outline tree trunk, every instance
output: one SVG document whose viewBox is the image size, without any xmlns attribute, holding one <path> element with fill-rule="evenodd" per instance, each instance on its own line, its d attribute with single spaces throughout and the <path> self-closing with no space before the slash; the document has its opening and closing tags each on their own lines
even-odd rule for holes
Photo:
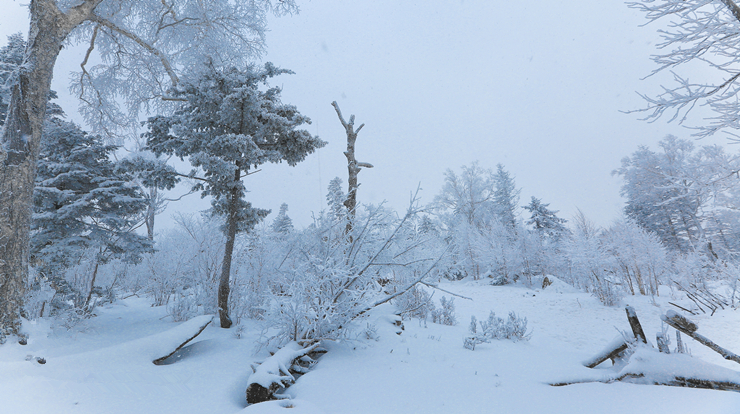
<svg viewBox="0 0 740 414">
<path fill-rule="evenodd" d="M 100 262 L 100 258 L 96 256 L 96 262 L 90 283 L 90 285 L 88 293 L 84 304 L 84 308 L 87 309 L 90 303 L 92 296 L 99 268 Z"/>
<path fill-rule="evenodd" d="M 354 126 L 355 115 L 350 115 L 349 123 L 344 120 L 336 100 L 332 104 L 337 114 L 342 125 L 345 129 L 347 137 L 347 149 L 344 153 L 348 162 L 348 193 L 344 204 L 348 211 L 348 220 L 344 234 L 350 234 L 352 230 L 354 221 L 357 203 L 358 175 L 362 167 L 369 168 L 373 168 L 372 164 L 357 161 L 355 157 L 355 146 L 358 133 L 365 126 L 362 123 L 355 131 Z"/>
<path fill-rule="evenodd" d="M 221 327 L 227 329 L 231 327 L 232 321 L 228 314 L 228 302 L 230 291 L 230 273 L 232 258 L 237 230 L 237 210 L 240 197 L 238 188 L 235 186 L 231 191 L 229 198 L 229 214 L 227 220 L 227 238 L 225 246 L 218 291 L 218 301 L 219 315 Z M 235 175 L 235 181 L 240 181 L 241 170 L 237 168 Z"/>
<path fill-rule="evenodd" d="M 20 313 L 27 280 L 33 191 L 43 125 L 54 65 L 63 42 L 71 29 L 69 19 L 57 9 L 52 0 L 35 0 L 30 3 L 31 24 L 26 54 L 19 73 L 19 82 L 13 87 L 6 123 L 0 139 L 0 340 L 6 335 L 20 333 Z"/>
<path fill-rule="evenodd" d="M 155 186 L 149 189 L 149 203 L 147 209 L 145 218 L 145 222 L 147 230 L 147 236 L 149 240 L 154 241 L 154 232 L 155 216 L 157 212 L 157 208 L 158 190 Z"/>
</svg>

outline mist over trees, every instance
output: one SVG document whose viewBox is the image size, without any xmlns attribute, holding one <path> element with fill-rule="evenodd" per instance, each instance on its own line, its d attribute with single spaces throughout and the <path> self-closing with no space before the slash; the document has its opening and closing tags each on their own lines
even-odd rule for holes
<svg viewBox="0 0 740 414">
<path fill-rule="evenodd" d="M 237 335 L 247 322 L 265 326 L 264 342 L 280 346 L 287 343 L 345 339 L 357 331 L 365 314 L 390 302 L 400 317 L 454 325 L 454 293 L 445 289 L 461 279 L 496 286 L 516 284 L 543 289 L 554 278 L 592 294 L 605 305 L 614 306 L 630 295 L 663 295 L 666 286 L 705 286 L 709 281 L 732 287 L 732 303 L 736 297 L 740 220 L 740 159 L 718 146 L 703 146 L 669 135 L 654 149 L 639 147 L 612 173 L 623 180 L 624 214 L 604 229 L 593 224 L 582 212 L 566 219 L 546 200 L 533 195 L 523 203 L 515 174 L 498 162 L 493 169 L 478 161 L 443 171 L 444 186 L 423 206 L 417 189 L 404 212 L 362 203 L 358 172 L 373 165 L 354 159 L 354 140 L 362 127 L 354 128 L 354 115 L 346 122 L 335 102 L 335 109 L 348 139 L 348 189 L 339 176 L 328 183 L 325 209 L 315 213 L 310 227 L 295 228 L 286 203 L 273 215 L 248 201 L 248 180 L 261 179 L 260 165 L 284 162 L 293 167 L 326 143 L 303 128 L 311 121 L 295 107 L 281 101 L 281 89 L 269 84 L 275 76 L 292 73 L 268 63 L 260 66 L 248 61 L 261 51 L 265 12 L 292 10 L 292 2 L 262 2 L 249 13 L 242 2 L 214 2 L 212 12 L 227 18 L 228 27 L 214 28 L 180 3 L 110 1 L 82 1 L 78 7 L 57 8 L 57 1 L 37 2 L 35 11 L 55 10 L 64 24 L 46 44 L 48 49 L 71 36 L 102 52 L 102 64 L 87 68 L 88 51 L 75 89 L 92 132 L 64 120 L 61 109 L 47 101 L 55 95 L 47 87 L 56 51 L 37 74 L 24 73 L 24 61 L 50 51 L 26 48 L 22 36 L 12 36 L 0 51 L 0 112 L 4 121 L 1 181 L 5 195 L 33 177 L 32 216 L 4 222 L 3 251 L 2 316 L 0 337 L 18 332 L 20 317 L 89 318 L 95 305 L 128 293 L 149 297 L 176 321 L 218 312 L 223 329 L 233 327 Z M 202 215 L 178 216 L 176 228 L 154 233 L 154 217 L 167 202 L 159 191 L 169 190 L 182 180 L 190 183 L 190 191 L 212 199 L 211 209 Z M 713 107 L 728 116 L 716 130 L 731 126 L 729 98 L 718 92 L 734 88 L 734 78 L 723 86 L 670 95 L 674 101 L 652 100 L 654 115 L 688 102 L 711 98 Z M 139 112 L 150 115 L 135 152 L 119 160 L 117 154 Z M 25 207 L 23 196 L 0 201 L 3 215 Z M 20 99 L 28 90 L 28 76 L 36 76 L 32 93 L 43 93 L 44 99 L 29 103 Z M 180 172 L 166 162 L 171 157 L 190 162 L 194 170 Z M 437 305 L 432 296 L 440 290 L 446 295 Z M 114 91 L 127 86 L 119 101 Z M 189 38 L 197 39 L 197 47 L 189 48 Z"/>
</svg>

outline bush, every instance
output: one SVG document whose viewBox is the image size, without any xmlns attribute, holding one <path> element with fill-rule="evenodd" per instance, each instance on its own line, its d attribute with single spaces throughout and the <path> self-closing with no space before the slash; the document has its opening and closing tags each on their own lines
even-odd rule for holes
<svg viewBox="0 0 740 414">
<path fill-rule="evenodd" d="M 448 302 L 444 296 L 443 296 L 440 301 L 441 308 L 432 310 L 431 312 L 432 322 L 444 325 L 453 326 L 457 324 L 457 321 L 455 315 L 455 311 L 454 298 L 451 298 Z"/>
<path fill-rule="evenodd" d="M 403 317 L 417 318 L 426 321 L 428 317 L 436 311 L 436 308 L 434 304 L 431 300 L 432 295 L 418 285 L 396 299 L 394 301 L 397 313 Z"/>
<path fill-rule="evenodd" d="M 529 340 L 532 334 L 527 334 L 527 319 L 518 317 L 514 312 L 510 312 L 507 320 L 495 316 L 495 312 L 491 311 L 487 320 L 480 323 L 480 330 L 478 330 L 478 324 L 475 316 L 471 316 L 470 333 L 472 334 L 464 339 L 464 348 L 474 350 L 476 345 L 482 343 L 488 343 L 492 340 L 510 339 L 514 341 L 525 340 Z"/>
</svg>

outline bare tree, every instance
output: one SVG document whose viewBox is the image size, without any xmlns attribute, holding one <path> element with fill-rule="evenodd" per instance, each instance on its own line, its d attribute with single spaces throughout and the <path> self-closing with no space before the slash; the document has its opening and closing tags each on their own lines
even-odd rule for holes
<svg viewBox="0 0 740 414">
<path fill-rule="evenodd" d="M 344 203 L 348 210 L 349 217 L 345 233 L 347 234 L 351 233 L 357 203 L 358 175 L 362 168 L 373 168 L 372 164 L 364 162 L 358 162 L 355 157 L 355 145 L 358 133 L 364 127 L 364 123 L 359 126 L 355 131 L 354 127 L 355 115 L 350 116 L 349 122 L 346 122 L 336 101 L 332 101 L 332 105 L 335 109 L 342 125 L 345 128 L 347 136 L 347 149 L 344 153 L 348 162 L 348 192 L 347 197 Z"/>
<path fill-rule="evenodd" d="M 6 120 L 0 139 L 0 340 L 6 335 L 20 333 L 20 312 L 28 270 L 30 220 L 36 165 L 53 70 L 60 50 L 66 42 L 87 42 L 88 48 L 82 60 L 74 89 L 82 102 L 81 110 L 95 131 L 120 136 L 125 131 L 130 131 L 139 111 L 154 107 L 167 107 L 166 89 L 179 81 L 178 70 L 207 55 L 213 56 L 221 63 L 238 64 L 261 51 L 264 44 L 265 18 L 268 11 L 289 12 L 296 10 L 293 0 L 277 1 L 274 6 L 270 0 L 250 1 L 211 0 L 207 2 L 192 2 L 180 0 L 32 0 L 29 5 L 30 23 L 27 49 L 12 92 Z M 95 49 L 100 53 L 102 63 L 88 69 L 88 60 Z M 124 98 L 127 111 L 119 108 L 120 97 Z"/>
<path fill-rule="evenodd" d="M 662 40 L 657 46 L 666 53 L 655 54 L 652 58 L 658 66 L 652 74 L 670 69 L 674 79 L 674 85 L 663 87 L 663 93 L 653 97 L 642 95 L 649 105 L 640 111 L 647 112 L 646 120 L 654 121 L 667 111 L 673 113 L 670 121 L 684 122 L 689 112 L 697 105 L 707 105 L 716 115 L 709 124 L 696 127 L 696 136 L 705 137 L 722 130 L 737 137 L 735 133 L 727 130 L 740 128 L 740 102 L 737 97 L 740 90 L 740 7 L 732 0 L 643 0 L 628 3 L 629 7 L 644 11 L 649 21 L 669 21 L 667 27 L 659 30 Z M 695 82 L 679 72 L 686 67 L 699 63 L 712 72 L 711 80 Z"/>
</svg>

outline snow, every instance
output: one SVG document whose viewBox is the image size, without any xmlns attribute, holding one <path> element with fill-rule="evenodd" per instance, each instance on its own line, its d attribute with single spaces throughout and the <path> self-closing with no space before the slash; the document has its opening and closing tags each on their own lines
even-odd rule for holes
<svg viewBox="0 0 740 414">
<path fill-rule="evenodd" d="M 51 413 L 338 413 L 571 413 L 578 412 L 623 414 L 627 412 L 736 414 L 740 406 L 740 393 L 620 382 L 610 383 L 591 382 L 553 388 L 550 383 L 572 380 L 603 380 L 628 372 L 650 372 L 655 378 L 676 375 L 689 377 L 700 374 L 718 380 L 740 380 L 740 367 L 684 336 L 693 356 L 675 354 L 665 355 L 640 345 L 625 367 L 611 367 L 608 361 L 591 370 L 581 364 L 609 344 L 610 340 L 629 328 L 623 306 L 605 307 L 588 295 L 560 285 L 556 282 L 544 290 L 517 286 L 489 286 L 486 281 L 442 282 L 442 288 L 474 299 L 455 301 L 458 325 L 448 326 L 405 319 L 399 336 L 391 305 L 381 305 L 357 326 L 375 325 L 378 339 L 366 339 L 359 329 L 357 336 L 343 342 L 322 344 L 328 351 L 311 370 L 285 392 L 291 399 L 246 406 L 245 391 L 251 375 L 250 364 L 268 359 L 268 350 L 257 346 L 262 326 L 250 323 L 239 340 L 232 331 L 210 324 L 198 337 L 171 358 L 176 362 L 158 367 L 151 362 L 211 317 L 200 317 L 185 323 L 169 323 L 164 307 L 151 307 L 148 300 L 133 297 L 95 310 L 98 315 L 69 330 L 55 328 L 46 320 L 26 322 L 24 328 L 30 335 L 26 347 L 13 342 L 0 347 L 0 412 Z M 528 319 L 532 336 L 529 341 L 495 341 L 478 345 L 473 352 L 463 348 L 471 314 L 483 319 L 491 310 L 505 316 L 510 310 Z M 720 310 L 714 316 L 700 315 L 690 317 L 707 337 L 733 351 L 740 351 L 740 311 Z M 667 296 L 629 298 L 648 338 L 661 331 L 660 315 L 672 308 L 666 302 L 678 300 Z M 25 357 L 45 357 L 46 365 Z"/>
<path fill-rule="evenodd" d="M 268 358 L 256 368 L 255 372 L 250 377 L 247 386 L 254 383 L 258 384 L 265 388 L 269 388 L 272 383 L 279 383 L 283 380 L 293 380 L 294 378 L 289 372 L 292 362 L 297 358 L 307 353 L 302 346 L 295 342 L 290 342 L 279 350 L 272 356 Z"/>
</svg>

